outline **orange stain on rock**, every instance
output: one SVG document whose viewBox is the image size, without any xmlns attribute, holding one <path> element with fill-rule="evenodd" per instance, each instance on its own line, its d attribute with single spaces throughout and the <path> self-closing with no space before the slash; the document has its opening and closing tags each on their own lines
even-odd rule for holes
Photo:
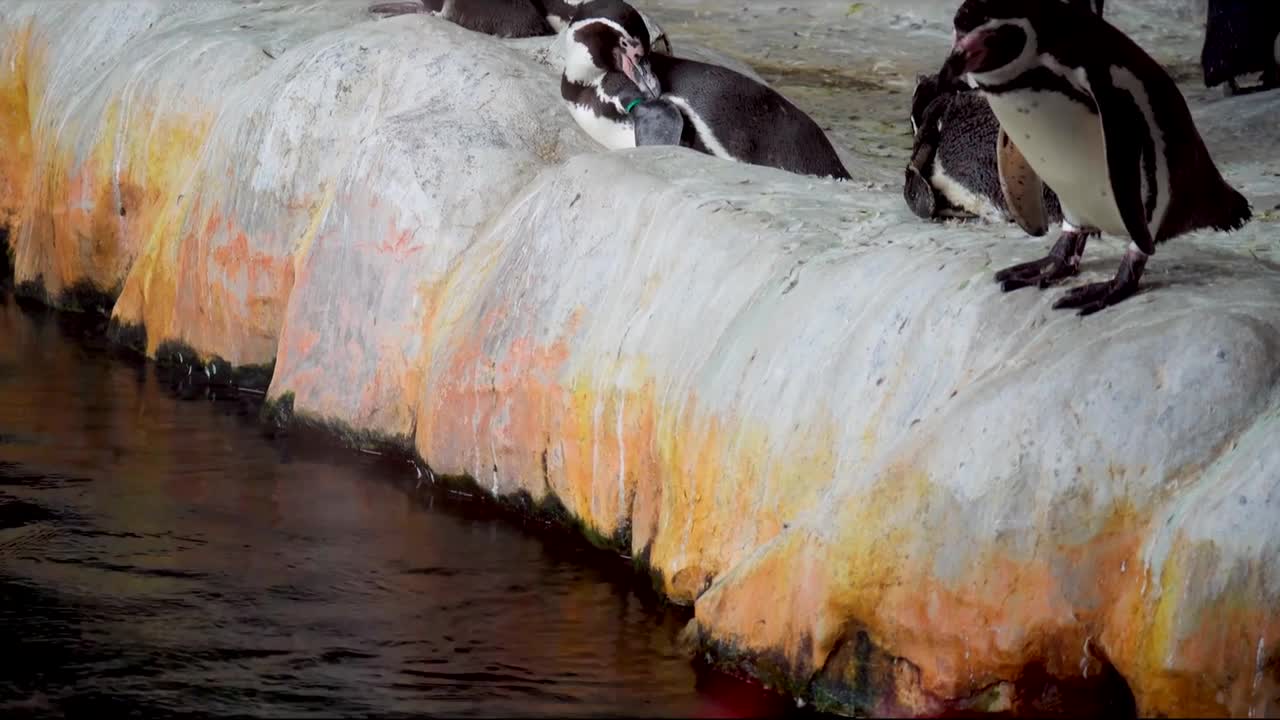
<svg viewBox="0 0 1280 720">
<path fill-rule="evenodd" d="M 285 305 L 293 283 L 293 257 L 287 253 L 276 256 L 254 249 L 270 243 L 250 238 L 233 217 L 224 213 L 219 204 L 207 205 L 198 194 L 156 225 L 157 229 L 129 279 L 114 314 L 123 321 L 146 324 L 149 354 L 153 355 L 162 342 L 178 339 L 203 352 L 216 347 L 218 354 L 234 364 L 265 364 L 275 359 L 276 343 Z"/>
<path fill-rule="evenodd" d="M 923 472 L 901 465 L 860 496 L 858 503 L 816 523 L 787 530 L 753 558 L 746 560 L 697 601 L 696 616 L 703 630 L 757 656 L 785 658 L 785 670 L 802 680 L 827 667 L 832 651 L 844 640 L 851 623 L 868 634 L 875 646 L 892 656 L 908 658 L 919 673 L 913 682 L 893 690 L 907 695 L 892 699 L 897 706 L 910 707 L 921 698 L 965 698 L 1018 675 L 1028 664 L 1041 664 L 1054 677 L 1071 678 L 1090 671 L 1097 676 L 1104 656 L 1121 665 L 1108 629 L 1117 595 L 1139 588 L 1141 573 L 1119 573 L 1135 564 L 1147 522 L 1127 506 L 1119 506 L 1089 541 L 1026 555 L 1002 549 L 998 540 L 965 567 L 944 569 L 936 564 L 947 535 L 932 539 L 921 534 L 931 512 L 946 514 L 949 501 Z M 1081 584 L 1081 578 L 1110 578 L 1093 586 Z"/>
</svg>

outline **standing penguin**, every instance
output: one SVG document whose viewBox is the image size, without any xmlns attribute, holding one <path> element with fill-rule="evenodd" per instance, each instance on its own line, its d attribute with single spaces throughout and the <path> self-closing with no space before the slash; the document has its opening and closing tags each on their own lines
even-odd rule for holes
<svg viewBox="0 0 1280 720">
<path fill-rule="evenodd" d="M 422 13 L 440 16 L 470 30 L 505 38 L 520 38 L 555 35 L 565 27 L 584 0 L 398 0 L 370 5 L 369 12 L 383 16 Z M 648 17 L 641 14 L 652 38 L 655 51 L 669 54 L 672 49 L 664 31 Z"/>
<path fill-rule="evenodd" d="M 999 123 L 983 96 L 955 78 L 945 79 L 936 74 L 919 76 L 912 99 L 910 119 L 914 139 L 911 159 L 905 171 L 904 198 L 915 214 L 924 219 L 976 216 L 990 220 L 1009 220 L 997 158 Z M 1061 222 L 1061 211 L 1056 194 L 1046 186 L 1044 190 L 1044 226 L 1024 228 L 1037 237 L 1048 231 L 1047 223 Z M 1083 10 L 1103 15 L 1103 0 L 1062 0 Z"/>
<path fill-rule="evenodd" d="M 644 145 L 680 145 L 725 159 L 777 168 L 800 174 L 846 179 L 850 177 L 824 132 L 811 118 L 771 88 L 727 68 L 650 52 L 649 34 L 637 11 L 622 0 L 591 0 L 582 4 L 564 33 L 564 68 L 561 94 L 578 124 L 600 143 L 613 150 Z"/>
<path fill-rule="evenodd" d="M 1226 83 L 1228 95 L 1245 94 L 1280 87 L 1280 3 L 1275 0 L 1208 0 L 1205 38 L 1201 56 L 1201 63 L 1206 87 L 1214 87 Z M 1237 78 L 1252 73 L 1261 73 L 1260 84 L 1242 90 L 1237 83 Z"/>
<path fill-rule="evenodd" d="M 1104 232 L 1129 237 L 1132 241 L 1113 280 L 1076 287 L 1056 302 L 1054 308 L 1078 308 L 1086 316 L 1135 294 L 1146 262 L 1159 243 L 1198 229 L 1236 230 L 1252 218 L 1248 201 L 1224 181 L 1196 128 L 1185 100 L 1167 72 L 1132 40 L 1100 17 L 1054 0 L 965 0 L 954 17 L 956 42 L 943 70 L 944 77 L 960 77 L 986 97 L 1001 126 L 997 157 L 1009 207 L 1020 224 L 1033 226 L 1044 213 L 1041 179 L 1058 194 L 1065 219 L 1063 232 L 1047 258 L 1002 269 L 995 277 L 1005 291 L 1033 285 L 1043 286 L 1076 274 L 1088 235 Z"/>
</svg>

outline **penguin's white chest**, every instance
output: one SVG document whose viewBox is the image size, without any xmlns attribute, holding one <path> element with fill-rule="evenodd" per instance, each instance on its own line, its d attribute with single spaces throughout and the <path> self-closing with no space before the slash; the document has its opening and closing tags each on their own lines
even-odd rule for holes
<svg viewBox="0 0 1280 720">
<path fill-rule="evenodd" d="M 1066 218 L 1074 225 L 1094 228 L 1106 233 L 1127 236 L 1125 225 L 1115 201 L 1107 168 L 1105 141 L 1100 117 L 1084 105 L 1060 93 L 1025 90 L 988 97 L 992 109 L 1005 132 L 1019 149 L 1040 178 L 1058 195 Z"/>
<path fill-rule="evenodd" d="M 631 148 L 635 148 L 635 136 L 633 124 L 626 122 L 619 122 L 596 114 L 593 108 L 575 103 L 568 103 L 570 111 L 574 119 L 581 128 L 596 141 L 608 149 L 614 150 Z"/>
<path fill-rule="evenodd" d="M 940 158 L 935 158 L 932 174 L 930 180 L 933 187 L 941 193 L 948 201 L 953 206 L 978 217 L 994 222 L 1002 220 L 1002 214 L 988 197 L 967 187 L 949 175 Z"/>
</svg>

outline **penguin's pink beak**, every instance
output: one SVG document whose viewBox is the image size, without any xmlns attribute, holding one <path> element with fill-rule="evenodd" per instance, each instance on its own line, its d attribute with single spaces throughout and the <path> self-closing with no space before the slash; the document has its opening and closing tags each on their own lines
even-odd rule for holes
<svg viewBox="0 0 1280 720">
<path fill-rule="evenodd" d="M 638 43 L 615 50 L 617 61 L 622 71 L 641 91 L 649 99 L 656 99 L 662 95 L 662 89 L 652 70 L 648 59 L 645 55 L 643 47 Z"/>
<path fill-rule="evenodd" d="M 987 41 L 992 33 L 984 30 L 976 30 L 962 36 L 957 33 L 952 52 L 947 62 L 947 66 L 957 77 L 981 69 L 988 53 Z"/>
</svg>

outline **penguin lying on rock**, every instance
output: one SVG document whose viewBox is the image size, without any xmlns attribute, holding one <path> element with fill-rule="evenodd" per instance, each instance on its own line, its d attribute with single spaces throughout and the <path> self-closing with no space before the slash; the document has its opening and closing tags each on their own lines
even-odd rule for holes
<svg viewBox="0 0 1280 720">
<path fill-rule="evenodd" d="M 1214 87 L 1226 83 L 1228 95 L 1245 94 L 1280 87 L 1280 0 L 1209 0 L 1205 38 L 1201 58 L 1205 87 Z M 1261 72 L 1260 84 L 1242 90 L 1237 83 L 1237 77 Z"/>
<path fill-rule="evenodd" d="M 369 12 L 384 16 L 423 13 L 440 16 L 470 30 L 506 38 L 522 38 L 554 35 L 565 27 L 584 0 L 400 0 L 393 2 L 384 2 L 370 6 Z M 649 18 L 641 13 L 651 38 L 654 51 L 671 54 L 671 47 L 665 32 Z"/>
<path fill-rule="evenodd" d="M 996 154 L 999 124 L 985 99 L 967 88 L 942 87 L 936 74 L 918 77 L 910 119 L 915 137 L 911 159 L 905 171 L 904 197 L 908 205 L 917 216 L 927 220 L 976 217 L 991 221 L 1011 221 L 1000 180 Z M 1059 223 L 1062 218 L 1058 199 L 1051 189 L 1045 187 L 1046 222 Z M 1034 234 L 1041 235 L 1048 231 L 1046 226 Z"/>
<path fill-rule="evenodd" d="M 904 199 L 917 216 L 929 220 L 957 217 L 979 217 L 991 221 L 1010 221 L 998 170 L 996 153 L 999 125 L 985 98 L 954 78 L 946 80 L 935 74 L 919 76 L 912 100 L 910 120 L 914 138 L 912 155 L 905 172 Z M 1059 223 L 1062 217 L 1058 198 L 1052 190 L 1044 187 L 1045 223 Z M 1062 0 L 1101 17 L 1105 0 Z M 1049 231 L 1047 226 L 1030 228 L 1037 237 Z"/>
<path fill-rule="evenodd" d="M 1166 71 L 1130 38 L 1098 16 L 1055 0 L 965 0 L 954 17 L 955 44 L 942 72 L 944 84 L 960 77 L 986 97 L 1001 127 L 996 155 L 1008 206 L 1018 223 L 1029 230 L 1044 227 L 1043 181 L 1058 194 L 1064 216 L 1063 231 L 1047 258 L 1002 269 L 995 277 L 1005 291 L 1035 285 L 1042 287 L 1077 273 L 1088 236 L 1104 232 L 1128 237 L 1132 241 L 1113 280 L 1075 287 L 1056 302 L 1054 308 L 1076 308 L 1086 316 L 1134 295 L 1147 261 L 1159 243 L 1199 229 L 1236 230 L 1252 218 L 1248 201 L 1225 182 L 1201 138 L 1182 94 Z"/>
<path fill-rule="evenodd" d="M 561 94 L 575 120 L 589 135 L 611 150 L 647 145 L 679 145 L 729 160 L 778 168 L 799 174 L 847 179 L 851 178 L 822 129 L 806 114 L 769 87 L 746 76 L 720 66 L 650 52 L 650 33 L 636 10 L 621 0 L 590 0 L 582 4 L 562 34 L 564 63 Z"/>
</svg>

